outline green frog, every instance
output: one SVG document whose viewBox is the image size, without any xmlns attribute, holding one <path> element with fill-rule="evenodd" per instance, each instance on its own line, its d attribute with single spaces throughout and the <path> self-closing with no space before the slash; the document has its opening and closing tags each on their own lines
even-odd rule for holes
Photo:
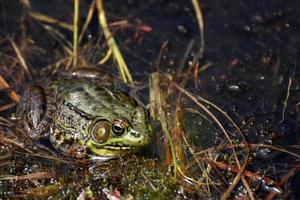
<svg viewBox="0 0 300 200">
<path fill-rule="evenodd" d="M 22 125 L 30 137 L 35 139 L 48 138 L 55 149 L 62 152 L 63 154 L 77 158 L 90 158 L 94 160 L 104 160 L 120 156 L 124 154 L 136 152 L 150 143 L 152 131 L 148 112 L 131 97 L 121 91 L 110 89 L 107 87 L 84 80 L 61 79 L 61 80 L 51 81 L 45 89 L 39 86 L 31 86 L 25 93 L 19 105 L 18 112 L 22 119 Z"/>
</svg>

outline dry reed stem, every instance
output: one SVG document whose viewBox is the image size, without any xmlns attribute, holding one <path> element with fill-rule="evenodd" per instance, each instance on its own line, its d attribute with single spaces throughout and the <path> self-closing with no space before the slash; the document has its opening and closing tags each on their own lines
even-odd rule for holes
<svg viewBox="0 0 300 200">
<path fill-rule="evenodd" d="M 19 62 L 21 65 L 23 69 L 26 73 L 29 79 L 32 80 L 33 80 L 32 77 L 31 72 L 30 74 L 29 68 L 20 50 L 13 40 L 14 39 L 9 38 L 9 40 L 12 46 L 15 51 L 18 58 Z"/>
<path fill-rule="evenodd" d="M 286 110 L 288 101 L 290 94 L 291 86 L 292 82 L 292 78 L 290 76 L 288 83 L 287 89 L 287 93 L 283 103 L 282 116 L 282 117 L 279 123 L 277 124 L 280 124 L 284 121 L 285 115 Z"/>
<path fill-rule="evenodd" d="M 53 185 L 48 185 L 43 187 L 33 188 L 27 191 L 24 191 L 24 194 L 31 197 L 41 199 L 46 199 L 50 197 L 48 196 L 54 195 L 60 190 L 64 187 L 63 186 L 61 183 L 57 183 Z M 78 197 L 77 199 L 79 199 Z"/>
<path fill-rule="evenodd" d="M 53 172 L 35 172 L 35 173 L 24 175 L 17 176 L 13 175 L 0 175 L 0 180 L 16 180 L 14 181 L 23 180 L 32 180 L 47 179 L 51 179 L 55 177 L 55 173 Z"/>
<path fill-rule="evenodd" d="M 224 170 L 229 170 L 232 172 L 237 173 L 241 170 L 235 167 L 229 166 L 229 165 L 225 163 L 212 160 L 210 160 L 206 158 L 197 158 L 198 162 L 205 163 L 209 164 L 213 166 L 214 165 L 218 168 Z M 266 184 L 274 184 L 274 180 L 268 177 L 263 175 L 259 175 L 257 172 L 253 172 L 246 170 L 244 171 L 244 175 L 250 179 L 250 180 L 255 181 L 261 181 L 261 180 L 265 181 Z"/>
<path fill-rule="evenodd" d="M 191 52 L 195 42 L 195 41 L 194 37 L 193 39 L 191 39 L 186 48 L 183 54 L 183 56 L 179 62 L 176 74 L 178 75 L 176 76 L 180 76 L 182 73 L 184 66 L 185 63 L 190 53 Z"/>
<path fill-rule="evenodd" d="M 29 16 L 34 19 L 39 21 L 44 22 L 51 24 L 53 24 L 65 29 L 69 30 L 73 32 L 73 25 L 63 22 L 59 21 L 60 20 L 55 19 L 43 14 L 35 12 L 29 12 Z"/>
<path fill-rule="evenodd" d="M 166 160 L 165 162 L 169 167 L 172 162 L 173 164 L 174 168 L 173 174 L 174 172 L 174 176 L 175 180 L 177 176 L 178 164 L 178 163 L 174 146 L 170 131 L 169 124 L 169 122 L 167 118 L 167 114 L 165 110 L 166 106 L 165 97 L 162 95 L 164 94 L 160 87 L 160 76 L 158 72 L 156 72 L 151 74 L 149 78 L 150 92 L 150 115 L 159 121 L 162 127 L 163 132 L 167 139 L 168 145 L 166 144 L 166 152 L 165 158 L 166 156 Z M 170 152 L 168 151 L 170 148 Z M 168 154 L 171 153 L 171 155 Z"/>
<path fill-rule="evenodd" d="M 0 112 L 4 111 L 11 108 L 17 106 L 15 105 L 19 105 L 15 102 L 11 103 L 10 103 L 0 106 Z"/>
<path fill-rule="evenodd" d="M 102 64 L 106 63 L 111 56 L 112 54 L 112 50 L 109 48 L 106 54 L 98 63 L 98 64 L 102 65 Z"/>
<path fill-rule="evenodd" d="M 17 96 L 17 93 L 13 91 L 8 90 L 8 94 L 10 98 L 16 102 L 19 102 L 20 98 L 18 94 Z M 1 74 L 0 77 L 0 89 L 6 89 L 10 88 L 10 86 L 2 76 Z"/>
<path fill-rule="evenodd" d="M 103 6 L 103 1 L 101 0 L 95 0 L 98 11 L 98 17 L 99 23 L 102 29 L 108 45 L 112 52 L 114 59 L 115 60 L 120 74 L 123 81 L 126 83 L 129 82 L 127 83 L 133 84 L 133 80 L 127 66 L 125 61 L 118 47 L 112 34 L 109 29 L 109 27 L 106 20 L 105 13 Z"/>
<path fill-rule="evenodd" d="M 197 98 L 211 106 L 224 115 L 228 121 L 232 124 L 243 139 L 246 149 L 246 153 L 245 164 L 241 167 L 239 161 L 239 160 L 236 159 L 237 164 L 239 168 L 241 168 L 241 170 L 246 170 L 242 168 L 244 167 L 243 166 L 248 163 L 250 155 L 250 150 L 247 142 L 242 131 L 241 130 L 234 121 L 230 118 L 226 112 L 225 112 L 220 108 L 211 102 L 199 96 Z M 255 200 L 251 189 L 248 183 L 245 178 L 242 174 L 237 174 L 236 178 L 233 180 L 237 180 L 235 181 L 234 181 L 223 195 L 221 199 L 225 199 L 229 198 L 230 195 L 233 190 L 237 184 L 240 177 L 238 176 L 242 175 L 242 181 L 248 192 L 248 194 L 251 200 Z M 233 147 L 234 147 L 231 143 L 230 145 Z"/>
<path fill-rule="evenodd" d="M 5 118 L 0 116 L 0 124 L 8 127 L 13 127 L 14 125 L 15 124 L 10 121 L 6 119 Z"/>
<path fill-rule="evenodd" d="M 210 169 L 209 168 L 205 170 L 203 164 L 204 163 L 200 163 L 199 160 L 198 160 L 196 155 L 190 144 L 188 142 L 185 136 L 186 135 L 183 135 L 183 139 L 185 143 L 193 157 L 199 168 L 200 170 L 201 168 L 202 172 L 206 171 L 208 172 Z M 208 181 L 206 181 L 205 185 L 207 186 L 209 192 L 209 189 L 210 191 L 209 186 Z M 208 180 L 208 178 L 210 177 L 206 176 L 206 180 Z M 184 169 L 186 170 L 189 168 L 187 167 Z M 194 181 L 197 183 L 199 183 L 199 181 Z M 201 185 L 204 185 L 204 183 L 201 183 Z M 190 178 L 190 179 L 194 180 L 191 178 Z M 208 173 L 204 173 L 207 174 L 208 174 Z"/>
<path fill-rule="evenodd" d="M 15 146 L 27 152 L 28 153 L 32 154 L 34 153 L 23 145 L 25 144 L 21 144 L 14 140 L 7 138 L 3 136 L 1 137 L 0 138 L 1 142 L 5 144 L 10 144 Z"/>
<path fill-rule="evenodd" d="M 193 101 L 211 117 L 220 128 L 229 142 L 235 158 L 237 165 L 241 171 L 237 174 L 233 182 L 229 188 L 226 191 L 221 198 L 222 199 L 226 199 L 228 198 L 240 179 L 241 177 L 244 184 L 247 189 L 249 196 L 251 200 L 255 199 L 253 195 L 249 185 L 245 179 L 243 175 L 243 171 L 244 171 L 248 163 L 249 157 L 249 149 L 250 148 L 246 147 L 247 152 L 245 160 L 243 165 L 241 167 L 238 157 L 231 139 L 230 138 L 227 132 L 223 126 L 217 118 L 201 103 L 200 103 L 196 97 L 174 82 L 170 80 L 171 84 L 175 86 L 178 90 L 187 96 Z M 222 111 L 220 112 L 227 117 L 233 124 L 241 134 L 243 138 L 245 138 L 244 137 L 240 129 L 226 113 L 219 109 L 218 111 Z M 219 108 L 217 106 L 213 105 L 215 108 Z M 211 104 L 210 102 L 206 100 L 206 102 L 210 103 Z M 206 99 L 200 98 L 204 100 Z"/>
<path fill-rule="evenodd" d="M 173 126 L 171 130 L 171 133 L 174 145 L 174 149 L 179 167 L 180 168 L 181 168 L 183 172 L 185 172 L 186 160 L 184 148 L 184 141 L 182 140 L 182 136 L 183 138 L 185 133 L 182 117 L 178 111 L 175 115 L 175 118 L 173 122 Z"/>
<path fill-rule="evenodd" d="M 196 55 L 194 57 L 192 66 L 193 65 L 198 61 L 196 60 L 200 59 L 203 55 L 205 45 L 204 30 L 204 21 L 203 16 L 199 2 L 199 0 L 191 0 L 194 8 L 195 9 L 196 17 L 198 21 L 198 23 L 200 34 L 200 46 L 198 51 Z"/>
<path fill-rule="evenodd" d="M 157 68 L 158 70 L 160 66 L 160 63 L 163 53 L 166 49 L 168 42 L 169 41 L 164 41 L 162 45 L 161 46 L 158 56 L 155 62 L 155 64 Z"/>
<path fill-rule="evenodd" d="M 43 25 L 44 28 L 51 33 L 54 38 L 59 42 L 62 47 L 67 53 L 68 55 L 73 56 L 72 43 L 68 41 L 68 40 L 64 34 L 63 34 L 59 31 L 53 27 L 48 25 Z"/>
<path fill-rule="evenodd" d="M 75 68 L 77 67 L 78 57 L 78 41 L 79 25 L 79 0 L 74 0 L 74 18 L 73 27 L 74 31 L 73 32 L 73 68 Z"/>
<path fill-rule="evenodd" d="M 79 37 L 78 42 L 80 44 L 83 38 L 84 34 L 86 31 L 92 19 L 95 9 L 95 1 L 93 1 L 90 5 L 89 9 L 85 22 L 83 26 Z"/>
</svg>

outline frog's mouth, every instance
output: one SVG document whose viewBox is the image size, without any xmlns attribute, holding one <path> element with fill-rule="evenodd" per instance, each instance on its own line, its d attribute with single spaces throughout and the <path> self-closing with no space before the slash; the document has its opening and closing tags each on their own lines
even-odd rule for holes
<svg viewBox="0 0 300 200">
<path fill-rule="evenodd" d="M 134 150 L 139 148 L 141 147 L 133 145 L 125 144 L 124 144 L 120 142 L 113 142 L 101 144 L 95 143 L 93 141 L 92 146 L 93 144 L 94 148 L 101 149 L 114 150 L 118 151 L 127 150 Z"/>
<path fill-rule="evenodd" d="M 126 154 L 132 153 L 137 151 L 141 148 L 140 147 L 128 144 L 124 144 L 119 141 L 118 142 L 114 142 L 103 144 L 98 144 L 94 142 L 92 141 L 94 140 L 89 140 L 85 145 L 88 149 L 89 153 L 91 157 L 117 157 L 121 155 Z"/>
<path fill-rule="evenodd" d="M 104 149 L 115 150 L 132 150 L 137 148 L 138 147 L 129 146 L 125 146 L 111 145 L 108 145 L 100 147 Z"/>
</svg>

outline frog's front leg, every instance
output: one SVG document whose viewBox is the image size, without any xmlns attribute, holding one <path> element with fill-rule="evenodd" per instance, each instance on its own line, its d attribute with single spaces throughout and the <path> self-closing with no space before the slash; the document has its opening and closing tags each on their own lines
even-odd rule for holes
<svg viewBox="0 0 300 200">
<path fill-rule="evenodd" d="M 53 97 L 47 96 L 43 88 L 39 86 L 31 86 L 25 93 L 20 103 L 18 110 L 18 114 L 21 118 L 23 126 L 28 133 L 31 138 L 37 139 L 48 136 L 51 123 L 52 125 L 52 118 L 54 110 L 54 105 L 55 103 Z"/>
</svg>

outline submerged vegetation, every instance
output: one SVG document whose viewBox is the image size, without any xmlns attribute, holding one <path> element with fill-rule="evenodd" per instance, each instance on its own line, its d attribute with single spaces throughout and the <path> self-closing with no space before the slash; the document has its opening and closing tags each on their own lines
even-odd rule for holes
<svg viewBox="0 0 300 200">
<path fill-rule="evenodd" d="M 135 45 L 135 50 L 139 49 L 144 38 L 153 31 L 152 27 L 140 20 L 131 20 L 110 21 L 106 14 L 114 12 L 106 10 L 106 5 L 117 6 L 107 1 L 93 0 L 89 4 L 74 0 L 74 8 L 68 9 L 66 21 L 57 18 L 62 13 L 48 14 L 37 11 L 30 0 L 1 2 L 1 10 L 8 8 L 3 14 L 0 26 L 5 26 L 0 36 L 0 183 L 0 198 L 7 199 L 136 199 L 285 199 L 294 195 L 290 185 L 292 179 L 299 170 L 300 153 L 296 146 L 285 144 L 277 145 L 275 135 L 262 125 L 261 130 L 255 130 L 254 121 L 261 116 L 252 115 L 246 117 L 240 116 L 236 110 L 217 103 L 222 100 L 211 100 L 198 89 L 204 84 L 199 80 L 203 73 L 213 65 L 204 54 L 206 49 L 203 11 L 199 1 L 193 0 L 189 2 L 189 13 L 196 22 L 198 34 L 186 42 L 187 48 L 169 56 L 181 56 L 177 66 L 171 69 L 164 65 L 174 62 L 166 55 L 170 54 L 168 38 L 162 43 L 150 69 L 130 67 L 131 60 L 126 58 L 130 56 L 130 45 Z M 148 148 L 134 155 L 129 155 L 104 162 L 93 162 L 89 160 L 76 160 L 60 153 L 53 149 L 48 141 L 36 141 L 28 137 L 25 131 L 21 129 L 15 114 L 16 107 L 24 90 L 31 84 L 46 86 L 49 80 L 64 75 L 75 74 L 80 77 L 77 69 L 86 68 L 96 71 L 89 77 L 103 84 L 113 85 L 125 90 L 141 104 L 148 108 L 153 119 L 155 137 Z M 283 101 L 276 127 L 283 123 L 290 108 L 289 102 L 295 73 L 300 73 L 293 69 L 288 81 Z M 238 97 L 242 86 L 233 84 L 228 88 Z M 287 160 L 284 165 L 273 161 L 271 157 L 282 156 Z M 264 65 L 274 62 L 272 56 L 265 55 L 261 61 Z M 230 64 L 230 68 L 236 66 L 239 61 L 236 57 Z M 299 112 L 299 98 L 295 113 Z M 9 16 L 10 12 L 16 12 L 15 16 Z M 225 75 L 220 75 L 221 79 L 226 79 Z M 178 9 L 175 5 L 172 9 Z"/>
</svg>

